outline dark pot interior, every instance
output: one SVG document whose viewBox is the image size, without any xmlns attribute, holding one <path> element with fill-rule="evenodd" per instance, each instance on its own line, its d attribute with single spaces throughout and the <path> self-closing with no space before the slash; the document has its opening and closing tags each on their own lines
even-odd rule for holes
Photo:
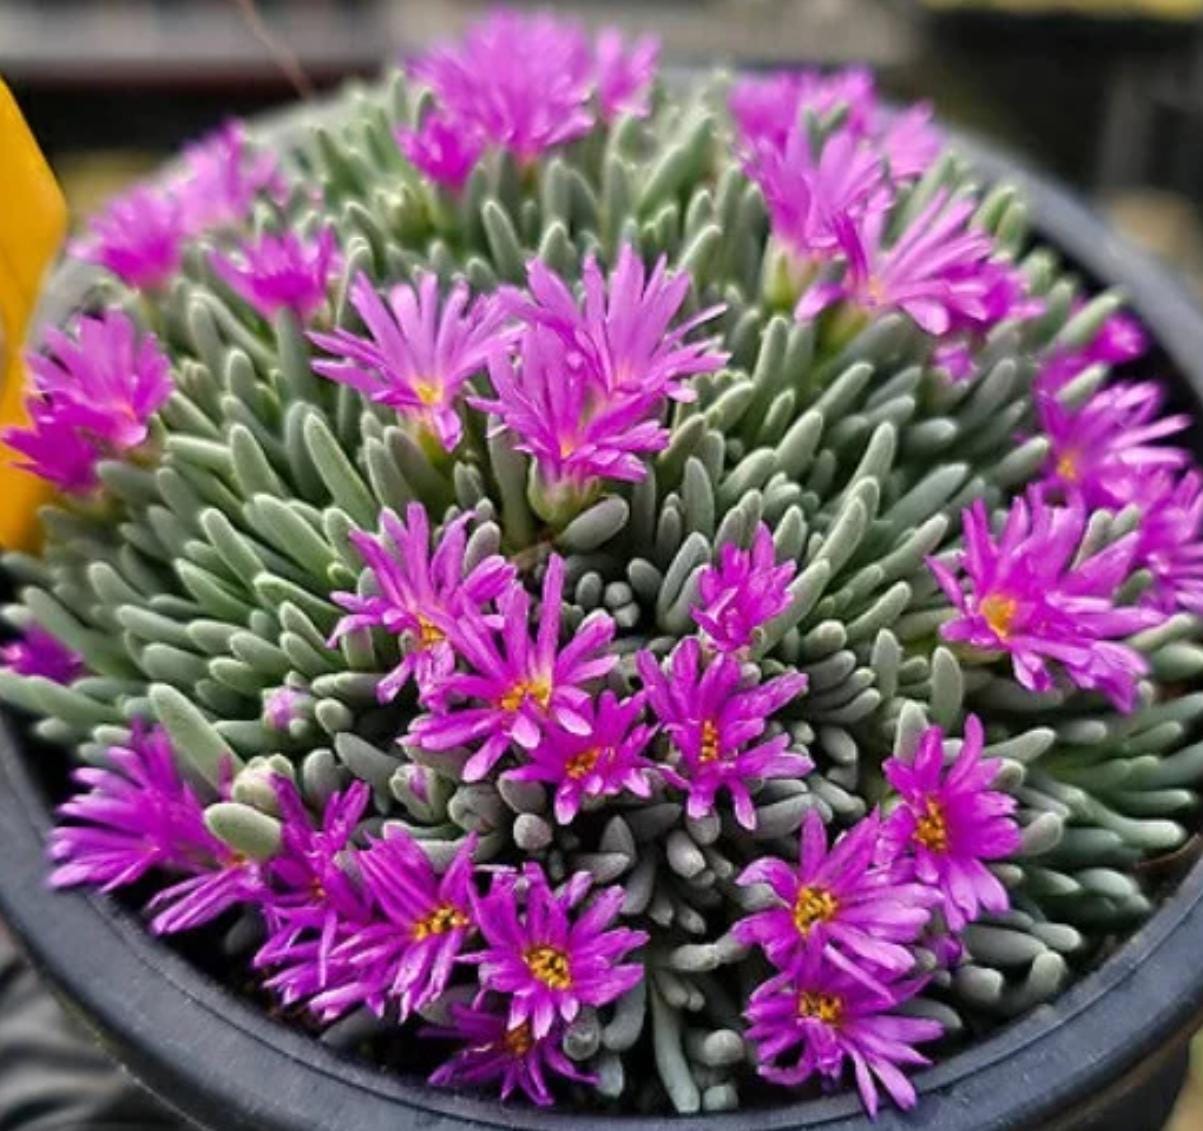
<svg viewBox="0 0 1203 1131">
<path fill-rule="evenodd" d="M 44 836 L 50 821 L 47 784 L 62 776 L 51 752 L 31 752 L 16 723 L 0 716 L 0 912 L 47 977 L 93 1025 L 116 1057 L 170 1106 L 212 1131 L 457 1131 L 468 1126 L 550 1131 L 570 1123 L 645 1131 L 668 1126 L 683 1131 L 763 1131 L 788 1128 L 864 1131 L 870 1126 L 853 1095 L 725 1115 L 648 1119 L 546 1112 L 445 1092 L 342 1056 L 237 996 L 146 933 L 138 918 L 107 898 L 79 893 L 52 893 L 45 887 Z M 1168 1115 L 1185 1069 L 1185 1042 L 1203 1017 L 1203 863 L 1197 863 L 1152 919 L 1105 962 L 1056 999 L 916 1078 L 921 1104 L 909 1115 L 886 1109 L 874 1125 L 884 1131 L 921 1127 L 938 1131 L 991 1131 L 1048 1128 L 1088 1131 L 1155 1131 Z M 1166 375 L 1177 377 L 1177 396 L 1203 418 L 1203 317 L 1183 288 L 1163 270 L 1117 238 L 1077 200 L 993 150 L 963 139 L 961 144 L 988 178 L 1015 181 L 1027 195 L 1039 233 L 1096 282 L 1121 286 L 1159 345 Z M 68 280 L 47 303 L 43 316 L 53 319 L 72 290 Z"/>
</svg>

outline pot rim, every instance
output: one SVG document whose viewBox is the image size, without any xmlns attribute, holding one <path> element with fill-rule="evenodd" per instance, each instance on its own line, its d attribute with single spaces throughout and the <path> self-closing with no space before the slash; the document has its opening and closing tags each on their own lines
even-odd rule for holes
<svg viewBox="0 0 1203 1131">
<path fill-rule="evenodd" d="M 140 918 L 101 894 L 49 890 L 43 842 L 51 821 L 45 796 L 24 761 L 16 723 L 0 714 L 0 842 L 6 853 L 0 873 L 0 910 L 44 974 L 87 1018 L 134 1075 L 180 1113 L 228 1131 L 344 1131 L 394 1131 L 407 1111 L 410 1125 L 436 1131 L 459 1131 L 465 1126 L 552 1131 L 569 1121 L 607 1128 L 661 1129 L 666 1118 L 538 1110 L 436 1089 L 339 1054 L 296 1028 L 278 1022 L 151 936 Z M 1150 1068 L 1147 1055 L 1181 1043 L 1203 1017 L 1203 971 L 1198 962 L 1198 940 L 1203 937 L 1203 861 L 1198 861 L 1151 918 L 1112 955 L 1058 996 L 915 1077 L 921 1105 L 911 1116 L 887 1106 L 873 1126 L 888 1131 L 921 1126 L 939 1131 L 979 1131 L 1036 1126 L 1070 1108 L 1079 1119 Z M 1111 231 L 1079 198 L 991 144 L 954 134 L 954 144 L 986 179 L 1013 182 L 1025 196 L 1040 236 L 1095 278 L 1123 288 L 1129 304 L 1173 363 L 1203 416 L 1203 315 L 1175 276 Z M 670 1118 L 681 1131 L 783 1131 L 788 1128 L 863 1131 L 870 1126 L 852 1091 L 835 1096 L 768 1108 Z"/>
</svg>

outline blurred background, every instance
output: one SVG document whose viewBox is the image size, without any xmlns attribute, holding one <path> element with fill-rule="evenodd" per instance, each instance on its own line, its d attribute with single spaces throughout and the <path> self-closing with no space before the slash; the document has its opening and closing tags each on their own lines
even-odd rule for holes
<svg viewBox="0 0 1203 1131">
<path fill-rule="evenodd" d="M 759 67 L 867 63 L 877 71 L 884 91 L 900 100 L 929 99 L 944 120 L 987 137 L 1074 186 L 1129 237 L 1181 271 L 1203 297 L 1203 0 L 583 0 L 544 5 L 591 23 L 660 34 L 669 62 Z M 382 61 L 456 32 L 490 6 L 473 0 L 0 0 L 0 66 L 61 179 L 76 217 L 85 214 L 184 142 L 234 115 L 252 115 L 294 99 L 299 88 L 319 92 L 351 77 L 375 74 Z M 172 1125 L 137 1098 L 97 1054 L 91 1053 L 0 937 L 0 1131 L 136 1131 Z M 1203 1131 L 1203 1060 L 1197 1054 L 1195 1074 L 1180 1103 L 1172 1131 Z M 73 1107 L 60 1102 L 74 1086 Z"/>
</svg>

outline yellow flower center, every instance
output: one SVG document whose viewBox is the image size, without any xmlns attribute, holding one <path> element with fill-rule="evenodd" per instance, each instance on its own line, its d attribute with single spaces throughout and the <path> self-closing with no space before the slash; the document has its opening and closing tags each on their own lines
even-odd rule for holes
<svg viewBox="0 0 1203 1131">
<path fill-rule="evenodd" d="M 827 922 L 835 916 L 839 908 L 838 900 L 830 890 L 820 887 L 806 886 L 799 889 L 793 909 L 793 921 L 800 934 L 806 936 L 817 923 Z"/>
<path fill-rule="evenodd" d="M 437 405 L 443 400 L 441 384 L 426 380 L 419 380 L 414 382 L 413 389 L 419 401 L 428 408 Z"/>
<path fill-rule="evenodd" d="M 946 816 L 939 802 L 935 799 L 928 797 L 925 802 L 923 815 L 918 818 L 913 838 L 931 851 L 939 853 L 946 852 L 948 847 L 948 830 Z"/>
<path fill-rule="evenodd" d="M 446 934 L 456 929 L 468 926 L 470 921 L 467 915 L 449 903 L 444 903 L 413 924 L 412 933 L 414 940 L 421 941 L 430 937 Z"/>
<path fill-rule="evenodd" d="M 534 1040 L 531 1028 L 528 1023 L 524 1022 L 508 1030 L 496 1045 L 515 1058 L 520 1058 L 526 1055 L 534 1045 Z"/>
<path fill-rule="evenodd" d="M 422 615 L 418 615 L 418 648 L 423 649 L 428 649 L 445 641 L 445 633 L 431 621 Z"/>
<path fill-rule="evenodd" d="M 708 719 L 704 721 L 701 728 L 699 761 L 704 764 L 712 763 L 720 757 L 720 738 L 717 725 L 714 721 Z"/>
<path fill-rule="evenodd" d="M 999 638 L 1004 640 L 1009 636 L 1018 607 L 1015 599 L 999 594 L 991 593 L 981 600 L 979 610 L 989 627 Z"/>
<path fill-rule="evenodd" d="M 548 708 L 552 688 L 550 680 L 542 676 L 532 680 L 520 680 L 510 687 L 498 700 L 498 705 L 505 711 L 517 711 L 527 699 L 532 700 L 544 710 Z"/>
<path fill-rule="evenodd" d="M 538 980 L 553 990 L 565 990 L 571 985 L 569 957 L 563 950 L 549 945 L 538 945 L 525 950 L 523 957 L 530 972 Z"/>
<path fill-rule="evenodd" d="M 1069 482 L 1076 482 L 1079 476 L 1078 462 L 1080 454 L 1071 449 L 1061 454 L 1056 463 L 1056 472 L 1063 479 Z"/>
<path fill-rule="evenodd" d="M 840 1022 L 844 1009 L 843 998 L 834 994 L 805 991 L 799 995 L 797 1009 L 799 1016 L 806 1018 L 813 1018 L 829 1025 L 835 1025 Z"/>
<path fill-rule="evenodd" d="M 885 298 L 885 286 L 882 280 L 874 275 L 870 275 L 866 281 L 865 286 L 865 292 L 871 304 L 877 305 L 882 303 Z"/>
<path fill-rule="evenodd" d="M 599 761 L 602 751 L 596 747 L 590 747 L 569 759 L 565 765 L 565 773 L 570 779 L 579 780 L 593 771 Z"/>
</svg>

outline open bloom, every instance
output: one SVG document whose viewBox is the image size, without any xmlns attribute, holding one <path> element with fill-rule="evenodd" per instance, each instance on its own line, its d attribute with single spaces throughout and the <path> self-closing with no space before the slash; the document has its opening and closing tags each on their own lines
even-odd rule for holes
<svg viewBox="0 0 1203 1131">
<path fill-rule="evenodd" d="M 1063 507 L 1049 506 L 1039 488 L 1031 488 L 1026 498 L 1015 498 L 1000 536 L 992 536 L 984 503 L 980 500 L 963 512 L 965 548 L 948 564 L 932 558 L 927 563 L 959 615 L 942 625 L 944 639 L 965 643 L 981 650 L 1010 653 L 1017 681 L 1033 691 L 1050 691 L 1054 684 L 1049 662 L 1057 664 L 1080 687 L 1102 691 L 1124 710 L 1132 708 L 1136 681 L 1148 669 L 1141 654 L 1117 640 L 1159 622 L 1163 616 L 1150 608 L 1115 606 L 1115 592 L 1131 573 L 1140 535 L 1131 533 L 1081 562 L 1073 563 L 1086 527 L 1086 510 L 1078 499 Z M 970 586 L 964 590 L 958 575 L 963 570 Z"/>
<path fill-rule="evenodd" d="M 552 891 L 540 866 L 530 863 L 520 872 L 498 873 L 488 895 L 477 899 L 475 917 L 486 944 L 484 951 L 465 957 L 478 965 L 482 1000 L 490 990 L 509 997 L 508 1028 L 528 1023 L 535 1039 L 548 1035 L 558 1019 L 571 1023 L 583 1005 L 599 1007 L 615 1000 L 643 979 L 643 965 L 621 961 L 649 938 L 645 932 L 611 926 L 620 910 L 625 895 L 619 886 L 602 889 L 582 909 L 578 908 L 593 883 L 588 873 L 577 873 L 557 892 Z"/>
<path fill-rule="evenodd" d="M 888 782 L 903 801 L 891 814 L 883 827 L 882 844 L 891 860 L 909 853 L 915 878 L 938 889 L 943 896 L 945 918 L 954 933 L 986 911 L 1000 914 L 1010 906 L 1006 890 L 983 862 L 1008 857 L 1020 846 L 1020 834 L 1013 816 L 1017 802 L 1012 796 L 990 788 L 1001 764 L 998 759 L 983 759 L 983 730 L 978 717 L 971 715 L 966 718 L 964 740 L 954 763 L 944 771 L 944 735 L 939 727 L 930 727 L 922 734 L 912 763 L 893 757 L 883 767 Z"/>
<path fill-rule="evenodd" d="M 167 188 L 179 203 L 184 228 L 191 235 L 241 224 L 247 219 L 257 199 L 282 200 L 286 190 L 278 164 L 271 152 L 253 148 L 241 122 L 229 121 L 207 136 L 185 148 L 180 168 L 170 179 Z"/>
<path fill-rule="evenodd" d="M 16 466 L 53 484 L 58 490 L 73 494 L 87 494 L 99 484 L 95 466 L 101 457 L 99 450 L 70 424 L 66 422 L 42 399 L 34 397 L 26 401 L 31 424 L 27 427 L 5 429 L 0 437 L 7 446 L 24 458 Z"/>
<path fill-rule="evenodd" d="M 179 269 L 185 232 L 180 203 L 169 192 L 139 185 L 116 198 L 99 215 L 92 219 L 84 235 L 72 245 L 72 254 L 109 270 L 129 286 L 151 289 L 163 286 Z"/>
<path fill-rule="evenodd" d="M 1142 597 L 1143 602 L 1167 616 L 1182 609 L 1203 616 L 1203 478 L 1197 470 L 1190 470 L 1176 480 L 1170 474 L 1158 473 L 1143 478 L 1130 500 L 1143 508 L 1135 561 L 1153 575 L 1153 585 Z"/>
<path fill-rule="evenodd" d="M 379 1015 L 396 1002 L 401 1021 L 443 994 L 464 944 L 475 931 L 472 905 L 474 836 L 466 837 L 446 871 L 440 877 L 418 844 L 404 831 L 392 830 L 356 856 L 356 864 L 371 911 L 365 923 L 346 932 L 331 956 L 341 970 L 337 983 L 310 1001 L 311 1008 L 327 1020 L 362 1000 Z"/>
<path fill-rule="evenodd" d="M 568 645 L 559 648 L 565 561 L 555 554 L 548 561 L 535 637 L 532 641 L 529 626 L 531 597 L 516 580 L 497 600 L 498 617 L 490 621 L 466 609 L 449 626 L 450 643 L 470 670 L 451 673 L 444 682 L 444 694 L 433 711 L 412 723 L 407 740 L 426 750 L 447 750 L 457 746 L 481 743 L 463 770 L 466 781 L 480 780 L 513 744 L 526 751 L 535 750 L 552 724 L 572 733 L 586 735 L 591 725 L 584 712 L 591 696 L 587 687 L 612 669 L 618 657 L 604 652 L 614 635 L 614 621 L 602 612 L 585 619 Z"/>
<path fill-rule="evenodd" d="M 329 281 L 338 259 L 334 229 L 327 227 L 311 243 L 290 232 L 280 235 L 268 233 L 245 243 L 233 255 L 215 251 L 210 258 L 214 271 L 227 285 L 265 318 L 271 319 L 284 310 L 289 310 L 302 320 L 308 319 L 326 300 Z"/>
<path fill-rule="evenodd" d="M 536 1039 L 528 1022 L 510 1025 L 506 1013 L 454 1002 L 450 1008 L 452 1023 L 451 1027 L 429 1027 L 421 1031 L 421 1035 L 457 1040 L 464 1046 L 430 1076 L 430 1083 L 438 1086 L 459 1087 L 498 1083 L 503 1101 L 519 1090 L 539 1106 L 548 1106 L 555 1102 L 547 1081 L 549 1072 L 583 1083 L 596 1083 L 596 1077 L 583 1071 L 562 1052 L 559 1030 L 555 1029 Z"/>
<path fill-rule="evenodd" d="M 730 655 L 721 654 L 701 669 L 701 647 L 696 637 L 688 637 L 675 648 L 666 674 L 650 651 L 637 654 L 638 670 L 646 688 L 649 702 L 676 750 L 676 764 L 660 768 L 665 777 L 688 794 L 687 813 L 696 818 L 712 812 L 720 789 L 729 792 L 737 820 L 746 828 L 754 828 L 757 820 L 748 783 L 778 777 L 802 777 L 814 767 L 807 755 L 788 750 L 789 736 L 782 734 L 751 746 L 763 735 L 769 718 L 804 690 L 808 682 L 804 673 L 790 672 L 758 685 L 744 688 L 740 663 Z"/>
<path fill-rule="evenodd" d="M 737 126 L 740 143 L 746 148 L 762 144 L 783 150 L 802 114 L 810 113 L 822 119 L 839 109 L 846 110 L 848 127 L 856 133 L 867 133 L 877 113 L 877 100 L 871 73 L 863 68 L 848 68 L 828 74 L 815 70 L 803 69 L 777 72 L 769 75 L 744 77 L 734 84 L 729 99 L 729 108 Z"/>
<path fill-rule="evenodd" d="M 783 146 L 756 145 L 745 160 L 748 175 L 761 186 L 769 212 L 774 235 L 796 255 L 806 259 L 832 257 L 848 239 L 846 230 L 852 222 L 883 211 L 891 200 L 884 179 L 883 155 L 848 127 L 838 129 L 827 138 L 817 156 L 804 122 L 793 125 Z"/>
<path fill-rule="evenodd" d="M 173 389 L 168 359 L 153 334 L 140 334 L 131 319 L 121 311 L 111 311 L 97 317 L 81 316 L 74 322 L 69 333 L 54 328 L 46 330 L 42 351 L 30 354 L 26 360 L 37 390 L 49 411 L 60 423 L 72 427 L 105 451 L 124 452 L 141 444 L 147 438 L 149 418 L 167 401 Z"/>
<path fill-rule="evenodd" d="M 336 591 L 331 599 L 348 611 L 335 628 L 331 641 L 359 629 L 378 627 L 400 638 L 402 661 L 381 681 L 377 692 L 382 702 L 394 698 L 412 676 L 424 698 L 434 697 L 455 666 L 455 651 L 448 638 L 449 624 L 464 611 L 479 611 L 512 585 L 516 569 L 496 553 L 488 556 L 465 572 L 468 515 L 463 515 L 447 524 L 436 541 L 432 555 L 428 514 L 420 503 L 409 504 L 404 522 L 390 508 L 381 511 L 379 537 L 355 530 L 349 535 L 371 574 L 377 591 L 364 595 Z"/>
<path fill-rule="evenodd" d="M 434 433 L 447 451 L 457 446 L 463 431 L 458 409 L 465 383 L 484 368 L 490 355 L 506 348 L 514 333 L 506 328 L 504 314 L 492 297 L 479 297 L 471 302 L 466 283 L 455 284 L 440 308 L 438 281 L 434 274 L 421 274 L 416 287 L 400 284 L 391 290 L 387 306 L 365 274 L 358 275 L 351 287 L 351 300 L 368 330 L 367 338 L 342 329 L 311 335 L 313 341 L 334 358 L 315 362 L 314 369 L 328 378 L 353 386 L 374 402 L 385 404 Z"/>
<path fill-rule="evenodd" d="M 561 339 L 567 352 L 563 361 L 575 369 L 583 363 L 585 379 L 606 394 L 636 395 L 642 403 L 653 404 L 664 396 L 677 400 L 695 399 L 688 378 L 720 369 L 730 355 L 716 348 L 713 339 L 686 340 L 691 331 L 722 313 L 722 305 L 709 307 L 669 329 L 689 293 L 690 281 L 687 272 L 668 273 L 665 256 L 661 256 L 648 276 L 641 256 L 628 244 L 624 244 L 607 282 L 594 256 L 587 257 L 582 273 L 583 303 L 579 303 L 565 281 L 537 258 L 528 265 L 530 299 L 514 291 L 506 294 L 507 309 L 521 319 L 548 327 Z"/>
<path fill-rule="evenodd" d="M 729 543 L 721 547 L 718 565 L 707 565 L 699 576 L 698 587 L 700 602 L 692 611 L 693 618 L 716 648 L 723 652 L 736 652 L 752 643 L 755 631 L 785 609 L 789 602 L 788 586 L 796 570 L 793 560 L 776 565 L 772 535 L 767 526 L 761 523 L 748 550 Z"/>
<path fill-rule="evenodd" d="M 905 1016 L 895 1011 L 899 1005 L 915 995 L 923 986 L 923 979 L 907 979 L 890 983 L 884 995 L 812 953 L 796 971 L 776 975 L 753 992 L 745 1013 L 750 1023 L 746 1036 L 755 1046 L 761 1077 L 793 1088 L 815 1076 L 836 1082 L 850 1062 L 864 1106 L 875 1117 L 879 1103 L 879 1084 L 902 1109 L 915 1106 L 916 1092 L 901 1069 L 930 1063 L 912 1046 L 941 1037 L 943 1028 L 933 1020 Z"/>
<path fill-rule="evenodd" d="M 987 233 L 966 225 L 976 203 L 968 199 L 949 202 L 945 193 L 938 193 L 891 246 L 884 246 L 886 212 L 873 211 L 854 223 L 839 224 L 838 239 L 848 264 L 842 281 L 816 283 L 801 297 L 794 315 L 799 319 L 812 318 L 837 300 L 848 302 L 867 312 L 900 309 L 927 333 L 943 336 L 960 321 L 986 322 L 990 313 L 988 302 L 995 284 L 990 258 L 995 248 Z"/>
<path fill-rule="evenodd" d="M 546 14 L 527 15 L 500 10 L 473 26 L 460 43 L 438 46 L 419 58 L 410 69 L 412 76 L 432 89 L 439 111 L 474 142 L 510 150 L 521 162 L 530 162 L 547 149 L 578 138 L 590 129 L 594 121 L 588 103 L 593 87 L 593 57 L 588 40 L 577 24 Z"/>
<path fill-rule="evenodd" d="M 588 726 L 587 733 L 577 734 L 556 726 L 546 728 L 541 743 L 524 754 L 524 763 L 504 775 L 514 780 L 546 782 L 554 788 L 554 814 L 561 825 L 570 823 L 586 800 L 616 795 L 626 791 L 643 798 L 650 796 L 652 764 L 643 753 L 655 732 L 655 727 L 639 722 L 644 709 L 644 696 L 640 693 L 621 701 L 607 689 L 595 703 L 590 702 L 584 712 Z"/>
<path fill-rule="evenodd" d="M 598 35 L 595 46 L 595 79 L 598 104 L 603 121 L 611 121 L 622 114 L 645 118 L 650 111 L 650 91 L 659 60 L 660 44 L 655 36 L 642 36 L 629 45 L 616 29 L 605 29 Z"/>
<path fill-rule="evenodd" d="M 394 135 L 398 145 L 407 160 L 418 170 L 437 183 L 456 191 L 461 189 L 480 158 L 481 144 L 474 136 L 440 112 L 428 113 L 417 129 L 404 126 L 396 128 Z"/>
<path fill-rule="evenodd" d="M 597 480 L 612 479 L 637 482 L 647 474 L 645 455 L 665 448 L 669 435 L 659 418 L 658 401 L 637 392 L 611 394 L 602 389 L 559 337 L 543 326 L 528 326 L 523 335 L 520 361 L 498 354 L 490 358 L 489 371 L 495 397 L 469 398 L 473 406 L 496 415 L 498 426 L 513 434 L 515 447 L 534 458 L 545 495 L 554 499 L 562 494 L 581 495 Z"/>
<path fill-rule="evenodd" d="M 822 818 L 813 808 L 806 815 L 801 833 L 800 862 L 796 868 L 779 859 L 766 856 L 750 865 L 738 878 L 739 885 L 767 884 L 780 903 L 737 922 L 734 931 L 740 941 L 759 944 L 779 969 L 791 970 L 809 954 L 818 954 L 842 970 L 872 986 L 880 986 L 879 976 L 905 973 L 914 965 L 910 945 L 929 921 L 931 904 L 940 897 L 920 883 L 899 882 L 892 868 L 875 866 L 881 828 L 875 811 L 837 839 L 829 850 Z"/>
<path fill-rule="evenodd" d="M 1036 398 L 1040 424 L 1052 447 L 1045 480 L 1057 487 L 1062 494 L 1081 493 L 1087 507 L 1119 509 L 1140 495 L 1140 481 L 1152 473 L 1182 468 L 1191 461 L 1188 451 L 1155 442 L 1184 430 L 1189 424 L 1188 415 L 1160 416 L 1165 393 L 1158 383 L 1149 381 L 1137 383 L 1119 383 L 1103 388 L 1076 410 L 1067 408 L 1054 395 L 1042 394 Z"/>
<path fill-rule="evenodd" d="M 68 684 L 83 674 L 85 668 L 82 658 L 52 635 L 36 625 L 32 625 L 21 633 L 20 638 L 0 647 L 0 661 L 6 669 L 24 676 L 40 676 L 57 683 Z"/>
</svg>

